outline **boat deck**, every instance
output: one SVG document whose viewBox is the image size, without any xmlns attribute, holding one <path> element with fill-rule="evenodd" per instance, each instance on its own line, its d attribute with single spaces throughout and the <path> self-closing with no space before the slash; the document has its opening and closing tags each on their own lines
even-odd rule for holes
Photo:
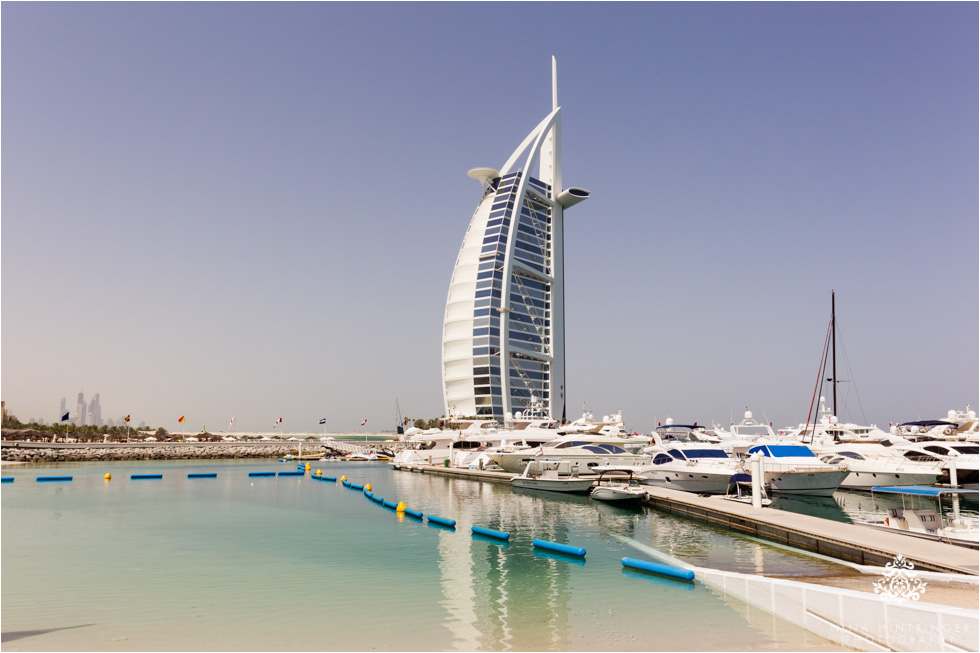
<svg viewBox="0 0 980 653">
<path fill-rule="evenodd" d="M 869 528 L 771 508 L 758 509 L 743 503 L 644 485 L 650 495 L 645 504 L 666 512 L 718 525 L 735 531 L 860 564 L 882 566 L 893 561 L 897 555 L 902 555 L 919 570 L 980 575 L 977 550 Z M 511 473 L 428 466 L 404 466 L 396 469 L 488 482 L 507 483 L 516 475 Z"/>
</svg>

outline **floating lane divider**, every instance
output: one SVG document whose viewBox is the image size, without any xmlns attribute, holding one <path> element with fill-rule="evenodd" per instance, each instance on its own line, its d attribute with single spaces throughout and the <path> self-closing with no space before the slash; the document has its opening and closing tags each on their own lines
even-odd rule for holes
<svg viewBox="0 0 980 653">
<path fill-rule="evenodd" d="M 73 477 L 71 476 L 40 476 L 36 478 L 36 482 L 61 481 L 72 481 Z"/>
<path fill-rule="evenodd" d="M 415 518 L 419 519 L 423 519 L 423 512 L 405 508 L 404 513 Z"/>
<path fill-rule="evenodd" d="M 621 562 L 623 566 L 665 576 L 692 581 L 695 575 L 693 571 L 667 565 L 636 559 L 628 557 L 624 557 Z"/>
<path fill-rule="evenodd" d="M 161 474 L 131 474 L 131 479 L 162 479 L 163 475 Z"/>
<path fill-rule="evenodd" d="M 14 481 L 14 477 L 2 477 L 1 479 L 0 477 L 0 482 L 5 483 L 11 483 Z"/>
<path fill-rule="evenodd" d="M 532 547 L 546 549 L 565 554 L 582 557 L 586 556 L 586 551 L 583 547 L 578 547 L 537 539 L 532 540 Z"/>
<path fill-rule="evenodd" d="M 471 530 L 473 533 L 482 535 L 503 540 L 509 540 L 510 536 L 509 532 L 504 532 L 472 525 Z"/>
<path fill-rule="evenodd" d="M 436 516 L 430 514 L 428 517 L 428 521 L 445 526 L 455 528 L 456 521 Z"/>
<path fill-rule="evenodd" d="M 347 483 L 348 487 L 355 490 L 359 490 L 363 491 L 364 489 L 364 485 L 360 485 L 352 483 Z"/>
<path fill-rule="evenodd" d="M 260 477 L 275 476 L 277 472 L 249 472 L 249 477 Z"/>
<path fill-rule="evenodd" d="M 188 473 L 187 476 L 189 478 L 216 478 L 218 473 Z"/>
<path fill-rule="evenodd" d="M 381 502 L 384 506 L 392 509 L 396 509 L 398 505 L 394 503 L 387 500 L 382 500 Z"/>
<path fill-rule="evenodd" d="M 281 471 L 277 473 L 280 476 L 305 476 L 305 471 Z"/>
</svg>

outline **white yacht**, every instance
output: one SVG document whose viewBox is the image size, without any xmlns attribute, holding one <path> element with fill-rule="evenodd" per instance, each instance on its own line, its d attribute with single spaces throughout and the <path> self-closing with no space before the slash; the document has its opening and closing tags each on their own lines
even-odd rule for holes
<svg viewBox="0 0 980 653">
<path fill-rule="evenodd" d="M 584 494 L 588 492 L 592 485 L 594 478 L 579 478 L 577 465 L 565 460 L 534 460 L 527 463 L 522 474 L 511 479 L 512 486 L 518 488 Z"/>
<path fill-rule="evenodd" d="M 826 398 L 821 395 L 816 423 L 799 424 L 799 426 L 780 429 L 777 436 L 790 438 L 810 446 L 828 446 L 839 443 L 872 442 L 879 442 L 890 437 L 890 433 L 879 429 L 876 425 L 864 426 L 852 423 L 842 423 L 838 419 L 826 405 Z"/>
<path fill-rule="evenodd" d="M 937 461 L 941 463 L 942 483 L 951 483 L 952 468 L 955 464 L 957 481 L 956 486 L 971 489 L 978 489 L 980 478 L 980 445 L 971 442 L 941 441 L 929 441 L 911 442 L 900 440 L 891 447 L 908 459 L 915 461 Z"/>
<path fill-rule="evenodd" d="M 850 473 L 844 464 L 829 464 L 817 458 L 813 452 L 805 446 L 774 441 L 757 441 L 749 444 L 736 444 L 733 449 L 735 456 L 746 461 L 746 468 L 751 454 L 760 453 L 763 458 L 763 469 L 766 485 L 772 493 L 780 493 L 830 497 Z"/>
<path fill-rule="evenodd" d="M 633 474 L 642 484 L 663 487 L 700 494 L 727 494 L 733 476 L 739 472 L 739 461 L 732 459 L 722 448 L 710 443 L 668 443 L 646 448 L 644 452 L 651 456 L 647 464 L 629 466 Z M 595 468 L 600 472 L 612 471 L 613 467 L 606 466 Z"/>
<path fill-rule="evenodd" d="M 913 460 L 900 455 L 895 455 L 894 450 L 875 443 L 854 443 L 837 445 L 820 450 L 819 459 L 831 465 L 845 464 L 850 473 L 841 484 L 841 488 L 870 490 L 872 487 L 881 485 L 904 486 L 932 485 L 942 478 L 942 462 L 938 460 L 922 461 Z"/>
<path fill-rule="evenodd" d="M 779 439 L 778 435 L 774 432 L 770 424 L 759 422 L 753 418 L 753 414 L 750 410 L 746 410 L 742 421 L 736 424 L 732 423 L 728 431 L 717 426 L 713 429 L 720 442 L 726 444 L 734 442 L 748 442 L 761 440 L 772 441 Z"/>
<path fill-rule="evenodd" d="M 581 474 L 593 474 L 592 468 L 598 466 L 628 466 L 644 464 L 649 461 L 649 456 L 639 453 L 631 453 L 616 444 L 604 442 L 602 436 L 577 434 L 562 437 L 537 447 L 509 451 L 505 449 L 488 452 L 488 456 L 504 470 L 513 473 L 519 473 L 531 461 L 535 459 L 564 460 L 577 463 Z"/>
</svg>

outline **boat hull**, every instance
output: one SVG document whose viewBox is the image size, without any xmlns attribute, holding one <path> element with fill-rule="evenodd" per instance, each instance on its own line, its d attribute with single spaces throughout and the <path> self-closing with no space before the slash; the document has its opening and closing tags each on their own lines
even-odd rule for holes
<svg viewBox="0 0 980 653">
<path fill-rule="evenodd" d="M 775 493 L 831 497 L 850 472 L 837 470 L 825 471 L 787 471 L 765 472 L 766 482 L 771 492 Z"/>
<path fill-rule="evenodd" d="M 512 485 L 516 488 L 578 494 L 587 494 L 593 483 L 593 479 L 542 479 L 517 477 L 510 480 Z"/>
<path fill-rule="evenodd" d="M 637 491 L 624 488 L 602 486 L 598 486 L 591 493 L 591 498 L 602 501 L 611 502 L 634 501 L 642 500 L 648 497 L 648 492 L 641 490 Z"/>
<path fill-rule="evenodd" d="M 642 484 L 700 494 L 727 494 L 730 485 L 731 474 L 724 473 L 718 474 L 707 474 L 690 471 L 675 471 L 655 469 L 637 474 L 637 478 Z"/>
<path fill-rule="evenodd" d="M 840 488 L 869 490 L 875 486 L 885 485 L 900 486 L 913 486 L 922 485 L 929 486 L 937 482 L 940 477 L 939 473 L 902 473 L 851 471 L 841 484 Z"/>
<path fill-rule="evenodd" d="M 593 467 L 600 466 L 628 466 L 645 464 L 649 462 L 649 456 L 637 454 L 569 454 L 561 453 L 557 454 L 546 450 L 543 458 L 555 460 L 566 460 L 573 464 L 577 462 L 579 474 L 594 474 Z M 529 462 L 543 459 L 541 455 L 535 455 L 537 450 L 531 449 L 526 451 L 506 453 L 488 453 L 489 457 L 507 472 L 516 473 L 521 473 Z"/>
</svg>

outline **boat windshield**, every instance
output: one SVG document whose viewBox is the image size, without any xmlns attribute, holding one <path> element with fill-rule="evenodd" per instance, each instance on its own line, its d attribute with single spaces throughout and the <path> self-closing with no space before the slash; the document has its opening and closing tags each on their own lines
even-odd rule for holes
<svg viewBox="0 0 980 653">
<path fill-rule="evenodd" d="M 722 458 L 724 459 L 730 457 L 721 449 L 685 449 L 684 452 L 688 459 L 703 458 Z"/>
<path fill-rule="evenodd" d="M 606 454 L 612 454 L 627 453 L 625 450 L 614 445 L 604 444 L 598 444 L 596 445 L 589 445 L 583 446 L 584 449 L 595 453 Z"/>
<path fill-rule="evenodd" d="M 837 452 L 837 455 L 845 457 L 852 458 L 858 460 L 864 460 L 865 458 L 857 452 L 846 451 Z"/>
<path fill-rule="evenodd" d="M 958 453 L 970 455 L 976 455 L 980 454 L 980 446 L 957 445 L 953 445 L 951 448 L 958 452 Z"/>
<path fill-rule="evenodd" d="M 808 448 L 799 446 L 787 445 L 767 445 L 752 447 L 748 453 L 760 453 L 767 457 L 816 457 L 814 453 Z"/>
</svg>

